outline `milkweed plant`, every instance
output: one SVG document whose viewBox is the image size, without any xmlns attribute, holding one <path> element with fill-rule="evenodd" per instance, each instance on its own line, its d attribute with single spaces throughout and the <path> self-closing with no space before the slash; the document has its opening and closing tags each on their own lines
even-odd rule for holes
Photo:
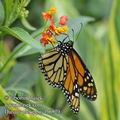
<svg viewBox="0 0 120 120">
<path fill-rule="evenodd" d="M 20 54 L 21 51 L 28 47 L 30 48 L 26 51 L 28 51 L 31 49 L 35 49 L 37 54 L 38 50 L 39 52 L 43 52 L 46 48 L 45 49 L 46 44 L 56 44 L 55 34 L 57 36 L 58 36 L 62 33 L 67 33 L 69 28 L 67 24 L 68 20 L 68 16 L 62 16 L 59 18 L 59 22 L 57 24 L 56 22 L 54 14 L 56 13 L 57 9 L 58 8 L 52 7 L 46 12 L 42 12 L 41 14 L 45 22 L 44 26 L 43 26 L 39 29 L 37 29 L 28 23 L 27 18 L 30 14 L 26 7 L 27 7 L 30 1 L 31 0 L 15 0 L 17 1 L 11 0 L 7 0 L 3 2 L 1 0 L 0 3 L 0 12 L 1 16 L 0 23 L 0 42 L 1 46 L 4 45 L 3 39 L 4 41 L 5 36 L 9 35 L 14 37 L 22 43 L 20 43 L 10 52 L 4 54 L 8 55 L 4 58 L 1 57 L 5 55 L 0 54 L 0 63 L 0 100 L 1 108 L 3 109 L 0 109 L 1 113 L 0 114 L 2 114 L 0 118 L 15 118 L 15 117 L 27 119 L 56 119 L 52 116 L 48 115 L 44 113 L 42 115 L 38 114 L 35 116 L 31 114 L 24 114 L 25 111 L 34 111 L 39 113 L 39 111 L 32 107 L 26 108 L 22 106 L 23 107 L 16 107 L 8 105 L 10 104 L 14 104 L 18 105 L 21 104 L 21 101 L 15 100 L 12 99 L 9 93 L 9 91 L 14 91 L 16 97 L 17 93 L 18 95 L 17 90 L 12 90 L 6 87 L 6 76 L 14 65 L 15 63 L 15 59 L 16 59 L 21 56 L 24 56 L 25 53 Z M 21 22 L 25 29 L 13 25 L 18 20 Z M 19 112 L 19 114 L 14 114 L 15 110 Z M 3 112 L 8 110 L 9 110 L 9 113 L 7 113 Z M 37 38 L 41 39 L 39 40 L 41 41 L 37 41 Z M 88 21 L 90 21 L 90 18 L 88 18 Z M 32 32 L 28 33 L 30 32 L 28 31 L 34 31 Z M 41 45 L 43 44 L 44 46 Z"/>
<path fill-rule="evenodd" d="M 29 67 L 27 63 L 19 63 L 18 61 L 23 59 L 28 60 L 33 59 L 36 54 L 44 53 L 54 45 L 57 45 L 57 40 L 63 40 L 62 34 L 69 34 L 72 40 L 73 34 L 71 36 L 71 29 L 73 29 L 76 37 L 80 34 L 79 33 L 84 27 L 88 22 L 94 21 L 94 18 L 85 16 L 77 16 L 77 18 L 71 18 L 68 13 L 62 15 L 57 13 L 58 6 L 54 7 L 52 5 L 45 10 L 40 11 L 39 13 L 41 17 L 42 25 L 38 27 L 34 27 L 30 24 L 28 19 L 31 14 L 28 8 L 30 0 L 3 0 L 5 1 L 0 0 L 0 119 L 12 119 L 37 120 L 57 120 L 61 119 L 65 120 L 70 119 L 68 115 L 72 115 L 70 112 L 62 113 L 57 112 L 56 115 L 54 110 L 46 104 L 42 104 L 41 101 L 27 100 L 20 100 L 15 98 L 22 96 L 28 96 L 26 97 L 40 95 L 44 94 L 52 96 L 51 91 L 44 92 L 45 88 L 47 91 L 47 87 L 42 89 L 43 86 L 41 82 L 43 78 L 38 75 L 42 73 L 38 73 L 37 67 L 32 67 L 34 68 Z M 107 109 L 108 107 L 103 108 L 109 113 L 108 116 L 112 116 L 112 120 L 116 120 L 117 112 L 115 116 L 114 111 L 117 111 L 117 106 L 115 104 L 111 104 L 113 109 Z M 113 62 L 112 70 L 116 70 L 114 71 L 115 75 L 119 69 L 114 63 L 118 63 L 119 57 L 114 57 Z M 6 39 L 8 39 L 8 43 L 12 37 L 17 44 L 11 50 L 7 46 L 12 44 L 7 44 Z M 113 85 L 111 81 L 111 86 L 107 86 L 106 82 L 106 96 L 112 95 L 111 94 L 107 89 L 108 87 L 112 88 L 109 90 L 114 90 L 114 87 L 110 87 Z M 111 39 L 110 45 L 108 50 L 117 47 L 117 45 Z M 114 9 L 110 19 L 110 23 L 111 28 L 116 27 L 113 25 Z M 110 35 L 110 39 L 115 38 L 115 32 L 109 31 Z M 113 55 L 114 52 L 119 56 L 118 52 L 113 51 L 107 54 L 109 59 L 111 57 L 111 53 Z M 114 100 L 110 99 L 110 102 L 113 103 L 118 99 L 116 96 Z M 94 108 L 89 106 L 93 111 L 94 111 L 91 116 L 94 115 L 95 111 Z M 53 99 L 50 103 L 52 107 L 52 103 L 57 104 Z M 34 106 L 24 106 L 27 104 L 34 104 Z M 105 66 L 104 71 L 106 72 L 109 68 Z M 40 103 L 40 107 L 35 107 L 35 104 L 37 104 Z M 105 62 L 109 60 L 105 55 Z M 109 78 L 108 75 L 110 72 L 106 74 L 106 78 Z M 50 111 L 53 111 L 54 114 L 51 114 Z M 35 14 L 32 14 L 33 19 Z M 118 94 L 115 89 L 115 94 Z M 80 42 L 78 39 L 76 43 Z M 115 87 L 118 85 L 114 83 Z M 64 102 L 63 107 L 64 109 L 65 104 Z M 79 117 L 73 116 L 78 119 Z M 14 107 L 18 105 L 20 107 Z M 113 28 L 109 30 L 114 30 Z M 56 97 L 57 100 L 58 93 Z M 33 66 L 37 66 L 36 64 Z M 40 82 L 38 81 L 40 78 Z M 36 57 L 36 63 L 37 59 Z M 111 76 L 110 81 L 112 77 Z M 102 102 L 105 103 L 105 101 Z M 109 107 L 109 102 L 108 105 Z"/>
</svg>

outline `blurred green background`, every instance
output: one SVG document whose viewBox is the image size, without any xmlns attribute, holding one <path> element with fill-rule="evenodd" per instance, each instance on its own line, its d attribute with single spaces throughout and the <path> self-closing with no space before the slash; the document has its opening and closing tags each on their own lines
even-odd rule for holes
<svg viewBox="0 0 120 120">
<path fill-rule="evenodd" d="M 27 107 L 19 108 L 23 110 L 27 109 L 33 111 L 39 111 L 45 114 L 34 115 L 30 114 L 22 114 L 13 115 L 13 119 L 20 120 L 120 120 L 120 95 L 119 91 L 120 79 L 120 17 L 120 0 L 66 0 L 4 0 L 0 0 L 0 120 L 7 120 L 9 116 L 4 113 L 5 107 L 6 104 L 17 103 L 17 104 L 24 103 L 33 103 L 40 104 L 40 107 L 36 107 L 26 108 Z M 92 16 L 95 20 L 88 23 L 89 24 L 84 25 L 80 33 L 78 40 L 76 40 L 74 47 L 82 58 L 91 72 L 94 78 L 96 84 L 98 96 L 96 102 L 91 102 L 85 99 L 81 95 L 80 102 L 80 112 L 77 114 L 72 113 L 69 107 L 65 97 L 59 89 L 55 89 L 48 85 L 38 67 L 38 57 L 40 53 L 44 52 L 44 48 L 39 42 L 40 37 L 39 33 L 41 32 L 43 25 L 43 20 L 41 14 L 44 11 L 48 10 L 51 6 L 55 6 L 57 9 L 57 13 L 56 18 L 62 15 L 67 15 L 71 19 L 80 18 L 85 18 L 81 16 L 89 16 L 85 20 L 89 19 Z M 14 101 L 10 99 L 8 100 L 4 99 L 5 95 L 14 96 L 39 96 L 44 99 L 41 101 L 32 101 L 34 100 L 26 101 L 16 100 Z M 44 113 L 46 111 L 50 111 L 52 110 L 60 110 L 60 113 Z M 14 108 L 7 108 L 11 110 Z M 83 19 L 82 22 L 86 22 Z"/>
</svg>

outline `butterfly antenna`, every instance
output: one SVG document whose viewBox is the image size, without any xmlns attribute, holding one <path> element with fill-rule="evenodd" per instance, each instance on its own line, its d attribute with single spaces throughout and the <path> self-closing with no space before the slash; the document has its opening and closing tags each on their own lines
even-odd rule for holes
<svg viewBox="0 0 120 120">
<path fill-rule="evenodd" d="M 74 31 L 73 27 L 72 29 L 73 37 L 73 42 L 75 40 Z"/>
<path fill-rule="evenodd" d="M 80 29 L 76 38 L 75 41 L 77 40 L 81 32 L 83 25 L 84 24 L 80 23 Z"/>
<path fill-rule="evenodd" d="M 68 38 L 70 42 L 70 38 L 68 34 L 64 33 L 61 33 L 66 36 L 63 40 L 62 42 L 63 42 Z"/>
<path fill-rule="evenodd" d="M 68 37 L 67 35 L 63 40 L 62 42 L 64 43 L 64 42 Z"/>
</svg>

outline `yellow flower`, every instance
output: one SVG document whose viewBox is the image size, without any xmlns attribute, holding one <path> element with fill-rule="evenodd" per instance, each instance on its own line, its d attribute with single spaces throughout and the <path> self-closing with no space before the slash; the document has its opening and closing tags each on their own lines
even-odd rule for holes
<svg viewBox="0 0 120 120">
<path fill-rule="evenodd" d="M 55 44 L 57 42 L 55 38 L 53 37 L 49 37 L 48 39 L 48 43 L 51 44 Z"/>
<path fill-rule="evenodd" d="M 62 27 L 56 27 L 55 30 L 56 35 L 60 35 L 62 33 L 66 33 L 68 30 L 68 26 L 64 26 Z"/>
<path fill-rule="evenodd" d="M 56 13 L 57 9 L 55 7 L 51 7 L 49 11 L 51 13 L 49 14 L 53 14 Z"/>
<path fill-rule="evenodd" d="M 45 12 L 42 12 L 42 15 L 45 20 L 48 20 L 53 21 L 53 15 L 52 14 L 56 13 L 56 8 L 55 7 L 51 7 L 49 11 Z"/>
</svg>

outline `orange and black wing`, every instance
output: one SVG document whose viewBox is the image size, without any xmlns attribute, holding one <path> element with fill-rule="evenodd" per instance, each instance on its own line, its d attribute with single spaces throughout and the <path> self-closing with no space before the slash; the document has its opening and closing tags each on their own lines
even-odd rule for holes
<svg viewBox="0 0 120 120">
<path fill-rule="evenodd" d="M 39 66 L 44 74 L 47 81 L 54 87 L 59 87 L 64 93 L 67 98 L 68 103 L 69 102 L 73 112 L 77 113 L 79 111 L 80 101 L 80 94 L 81 94 L 85 97 L 90 100 L 95 100 L 96 98 L 97 97 L 95 84 L 91 75 L 80 57 L 74 49 L 68 54 L 65 54 L 64 56 L 58 51 L 55 50 L 57 49 L 52 49 L 52 50 L 43 55 L 42 54 L 39 58 Z"/>
<path fill-rule="evenodd" d="M 80 99 L 80 91 L 78 83 L 77 76 L 76 71 L 77 73 L 76 69 L 75 69 L 71 59 L 70 58 L 69 56 L 68 61 L 68 66 L 66 78 L 61 86 L 62 90 L 67 98 L 67 102 L 68 101 L 73 112 L 76 113 L 79 111 Z"/>
<path fill-rule="evenodd" d="M 63 84 L 61 86 L 62 90 L 67 98 L 67 100 L 69 103 L 73 112 L 77 113 L 79 111 L 80 101 L 80 94 L 81 94 L 86 98 L 90 100 L 95 100 L 96 98 L 97 97 L 95 84 L 92 77 L 90 73 L 86 67 L 82 60 L 75 50 L 73 48 L 72 53 L 71 51 L 69 55 L 68 53 L 69 58 L 68 59 L 68 66 L 66 78 L 63 82 Z"/>
<path fill-rule="evenodd" d="M 45 78 L 49 83 L 51 85 L 54 87 L 60 87 L 61 82 L 65 79 L 67 70 L 68 58 L 67 56 L 65 57 L 62 56 L 58 50 L 57 52 L 55 48 L 51 50 L 50 51 L 45 53 L 46 54 L 40 55 L 39 60 L 39 66 L 45 76 Z"/>
<path fill-rule="evenodd" d="M 84 63 L 80 57 L 74 49 L 73 50 L 71 54 L 72 57 L 71 58 L 73 62 L 73 64 L 77 72 L 76 71 L 77 75 L 78 84 L 80 88 L 80 93 L 86 98 L 93 101 L 94 100 L 96 99 L 97 95 L 96 87 L 92 76 Z"/>
</svg>

